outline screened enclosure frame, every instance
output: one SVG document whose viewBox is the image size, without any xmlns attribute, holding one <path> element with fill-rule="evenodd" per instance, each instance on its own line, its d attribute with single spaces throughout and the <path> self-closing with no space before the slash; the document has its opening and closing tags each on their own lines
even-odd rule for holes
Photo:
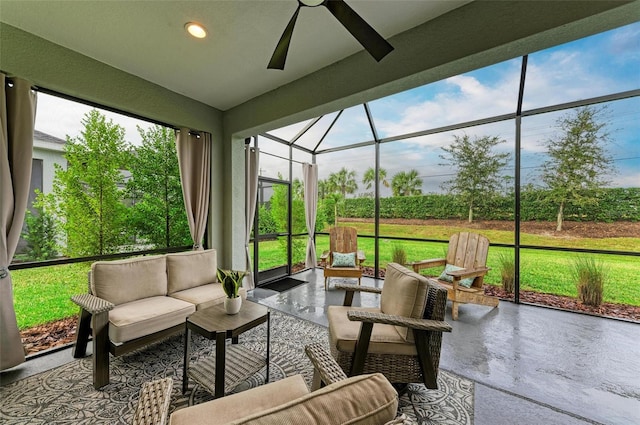
<svg viewBox="0 0 640 425">
<path fill-rule="evenodd" d="M 392 237 L 380 235 L 380 183 L 379 179 L 380 161 L 380 148 L 382 144 L 410 139 L 417 137 L 441 133 L 511 120 L 515 121 L 514 138 L 514 244 L 494 243 L 490 245 L 513 249 L 515 264 L 515 280 L 514 301 L 519 304 L 520 282 L 520 253 L 522 249 L 533 250 L 557 251 L 640 257 L 640 252 L 594 249 L 585 249 L 529 245 L 520 243 L 521 201 L 521 146 L 522 118 L 558 111 L 632 98 L 640 97 L 640 89 L 627 90 L 611 94 L 523 110 L 523 103 L 528 60 L 528 55 L 521 56 L 521 67 L 517 101 L 513 112 L 455 124 L 431 128 L 416 132 L 402 134 L 384 138 L 379 137 L 368 101 L 360 105 L 363 108 L 373 139 L 338 147 L 322 148 L 322 144 L 344 112 L 344 109 L 337 112 L 313 149 L 306 148 L 295 143 L 317 125 L 324 115 L 311 120 L 288 141 L 268 132 L 260 133 L 259 136 L 289 147 L 289 158 L 279 157 L 290 161 L 289 178 L 292 182 L 291 165 L 293 161 L 293 150 L 296 149 L 312 156 L 312 162 L 316 163 L 317 156 L 329 153 L 345 151 L 367 146 L 374 146 L 375 150 L 374 168 L 375 172 L 374 187 L 374 235 L 359 235 L 360 238 L 373 238 L 375 254 L 374 277 L 379 276 L 380 250 L 379 245 L 380 239 L 447 243 L 448 240 Z M 326 234 L 326 232 L 316 232 L 316 234 Z M 255 140 L 258 146 L 258 136 Z"/>
</svg>

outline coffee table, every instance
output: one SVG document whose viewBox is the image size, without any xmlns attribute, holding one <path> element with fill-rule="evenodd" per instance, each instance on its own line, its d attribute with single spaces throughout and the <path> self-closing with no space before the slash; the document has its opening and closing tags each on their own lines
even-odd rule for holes
<svg viewBox="0 0 640 425">
<path fill-rule="evenodd" d="M 190 378 L 199 383 L 217 398 L 233 390 L 236 386 L 266 365 L 266 372 L 265 383 L 269 378 L 270 326 L 270 312 L 266 307 L 250 301 L 244 300 L 239 313 L 232 315 L 227 314 L 221 304 L 197 311 L 186 319 L 184 350 L 183 381 L 182 390 L 184 394 L 187 390 Z M 266 322 L 267 326 L 266 357 L 261 355 L 238 344 L 238 335 Z M 190 341 L 192 330 L 208 339 L 217 341 L 215 355 L 190 365 Z M 226 338 L 231 338 L 232 342 L 227 348 Z"/>
</svg>

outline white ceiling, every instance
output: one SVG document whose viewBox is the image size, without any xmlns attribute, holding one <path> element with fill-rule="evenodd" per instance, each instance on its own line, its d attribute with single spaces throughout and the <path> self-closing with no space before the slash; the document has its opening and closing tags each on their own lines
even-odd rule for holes
<svg viewBox="0 0 640 425">
<path fill-rule="evenodd" d="M 226 110 L 329 65 L 362 50 L 361 46 L 324 7 L 302 9 L 297 21 L 284 71 L 266 69 L 274 48 L 297 6 L 297 0 L 170 1 L 166 0 L 58 1 L 0 0 L 0 21 L 36 35 L 107 64 L 219 109 Z M 470 2 L 463 0 L 347 0 L 348 4 L 386 39 Z M 209 36 L 202 41 L 186 35 L 184 24 L 189 21 L 201 22 L 208 30 Z M 384 60 L 392 60 L 389 54 Z"/>
</svg>

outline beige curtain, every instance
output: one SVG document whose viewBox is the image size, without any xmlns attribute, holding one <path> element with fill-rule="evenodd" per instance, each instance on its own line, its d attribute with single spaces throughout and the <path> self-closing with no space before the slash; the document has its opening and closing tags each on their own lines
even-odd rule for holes
<svg viewBox="0 0 640 425">
<path fill-rule="evenodd" d="M 24 362 L 25 354 L 17 324 L 13 301 L 13 295 L 11 275 L 8 269 L 18 244 L 26 211 L 31 179 L 33 136 L 36 105 L 36 96 L 28 82 L 17 78 L 10 79 L 5 74 L 0 74 L 1 93 L 0 98 L 0 122 L 1 126 L 0 155 L 0 328 L 0 370 L 5 370 Z"/>
<path fill-rule="evenodd" d="M 176 143 L 183 194 L 188 221 L 193 243 L 193 250 L 201 250 L 206 227 L 209 207 L 211 169 L 210 171 L 211 155 L 211 135 L 207 133 L 193 134 L 187 128 L 183 128 L 178 131 Z"/>
<path fill-rule="evenodd" d="M 308 239 L 306 251 L 305 267 L 314 269 L 317 265 L 316 249 L 314 241 L 316 217 L 317 213 L 318 183 L 318 168 L 317 164 L 302 163 L 304 190 L 305 216 L 308 233 Z"/>
<path fill-rule="evenodd" d="M 246 215 L 245 219 L 246 227 L 245 240 L 246 262 L 246 266 L 249 273 L 245 279 L 245 289 L 255 289 L 255 278 L 253 270 L 249 246 L 256 208 L 257 201 L 259 160 L 259 150 L 246 145 L 245 172 L 245 182 L 246 186 L 245 191 L 246 198 L 245 211 Z"/>
</svg>

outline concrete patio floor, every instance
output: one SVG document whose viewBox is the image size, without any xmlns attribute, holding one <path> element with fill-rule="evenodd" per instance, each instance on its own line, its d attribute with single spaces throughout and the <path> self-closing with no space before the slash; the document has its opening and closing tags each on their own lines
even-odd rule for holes
<svg viewBox="0 0 640 425">
<path fill-rule="evenodd" d="M 475 381 L 475 425 L 493 424 L 528 425 L 546 424 L 553 425 L 604 424 L 628 425 L 640 423 L 640 324 L 502 301 L 497 309 L 474 305 L 460 306 L 458 321 L 452 321 L 449 308 L 446 319 L 453 327 L 453 332 L 444 335 L 440 368 Z M 328 291 L 324 291 L 322 269 L 305 271 L 291 276 L 308 282 L 282 293 L 260 288 L 250 291 L 249 299 L 325 326 L 327 306 L 342 304 L 344 292 L 333 289 L 334 279 Z M 0 381 L 3 385 L 72 361 L 71 347 L 27 361 L 20 366 L 2 373 Z M 354 298 L 354 305 L 378 305 L 378 295 L 363 294 Z M 383 281 L 363 277 L 362 285 L 381 286 Z"/>
<path fill-rule="evenodd" d="M 528 305 L 518 305 L 502 300 L 498 309 L 470 304 L 462 305 L 459 310 L 459 320 L 452 321 L 448 307 L 447 320 L 453 327 L 453 332 L 444 335 L 440 367 L 475 381 L 475 424 L 610 424 L 640 424 L 640 324 Z M 314 269 L 291 276 L 309 282 L 282 293 L 259 288 L 251 292 L 250 298 L 263 304 L 326 326 L 326 310 L 329 305 L 342 304 L 344 291 L 334 290 L 332 280 L 328 292 L 324 290 L 322 269 Z M 379 296 L 371 294 L 354 297 L 354 305 L 377 306 Z M 371 286 L 381 286 L 384 282 L 364 277 L 361 284 Z"/>
</svg>

